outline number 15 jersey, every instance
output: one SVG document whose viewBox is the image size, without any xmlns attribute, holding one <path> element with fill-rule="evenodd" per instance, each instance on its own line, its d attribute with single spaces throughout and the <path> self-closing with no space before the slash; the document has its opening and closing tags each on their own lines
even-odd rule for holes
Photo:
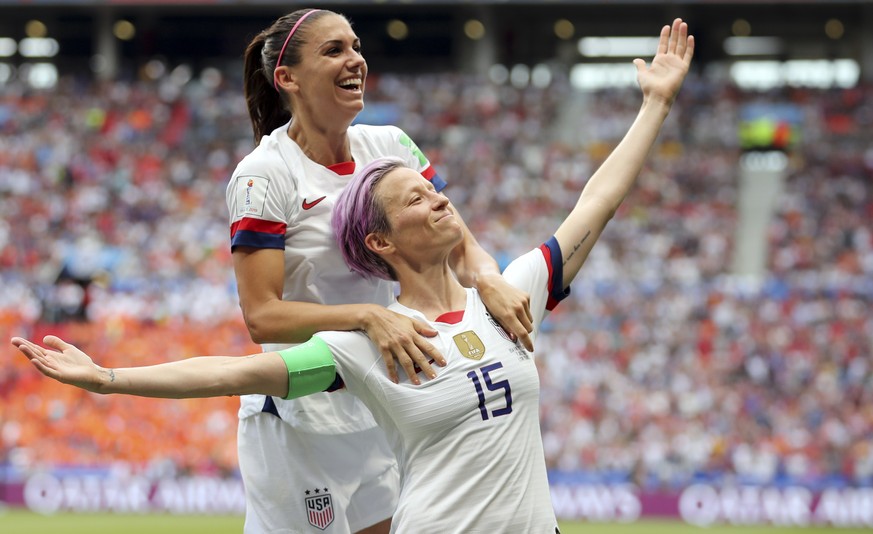
<svg viewBox="0 0 873 534">
<path fill-rule="evenodd" d="M 400 370 L 400 384 L 389 381 L 382 357 L 363 334 L 351 332 L 326 332 L 318 334 L 331 347 L 338 371 L 349 391 L 363 400 L 385 432 L 397 456 L 401 473 L 401 494 L 392 525 L 392 532 L 450 533 L 455 532 L 554 534 L 557 524 L 551 503 L 539 423 L 539 381 L 533 354 L 514 343 L 487 312 L 476 290 L 467 288 L 466 309 L 444 315 L 429 323 L 440 335 L 429 339 L 447 359 L 447 366 L 437 369 L 438 377 L 414 386 Z M 567 293 L 562 288 L 561 253 L 555 238 L 511 263 L 503 275 L 512 285 L 530 293 L 535 336 L 544 317 Z M 394 302 L 389 309 L 426 321 L 421 313 Z"/>
</svg>

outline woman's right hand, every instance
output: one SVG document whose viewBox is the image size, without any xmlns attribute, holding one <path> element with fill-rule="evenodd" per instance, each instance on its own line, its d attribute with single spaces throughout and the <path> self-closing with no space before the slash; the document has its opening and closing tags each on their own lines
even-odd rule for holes
<svg viewBox="0 0 873 534">
<path fill-rule="evenodd" d="M 108 371 L 94 364 L 90 357 L 76 347 L 55 336 L 46 336 L 43 341 L 48 348 L 43 347 L 29 340 L 17 336 L 11 339 L 12 344 L 22 352 L 41 373 L 60 382 L 78 387 L 93 392 L 99 392 L 101 383 L 110 377 L 111 370 Z M 114 381 L 114 373 L 110 378 Z"/>
<path fill-rule="evenodd" d="M 436 373 L 430 363 L 435 363 L 440 366 L 446 366 L 445 357 L 425 338 L 437 336 L 438 332 L 422 321 L 399 314 L 377 305 L 368 306 L 364 326 L 364 330 L 381 354 L 385 362 L 389 378 L 397 384 L 398 380 L 395 360 L 404 370 L 412 383 L 421 384 L 416 371 L 416 367 L 429 378 L 436 378 Z"/>
</svg>

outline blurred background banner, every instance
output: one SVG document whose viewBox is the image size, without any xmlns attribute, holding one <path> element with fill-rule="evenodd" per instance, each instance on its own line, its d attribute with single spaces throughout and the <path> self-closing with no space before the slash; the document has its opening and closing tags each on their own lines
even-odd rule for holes
<svg viewBox="0 0 873 534">
<path fill-rule="evenodd" d="M 678 16 L 688 21 L 697 43 L 694 66 L 638 184 L 607 229 L 567 298 L 548 319 L 537 347 L 542 387 L 541 421 L 556 510 L 560 518 L 618 522 L 668 517 L 694 524 L 873 527 L 873 55 L 873 2 L 592 1 L 575 2 L 320 2 L 351 18 L 370 66 L 362 123 L 398 125 L 410 135 L 450 184 L 448 193 L 483 246 L 503 263 L 547 239 L 576 200 L 578 191 L 629 127 L 640 105 L 632 58 L 651 58 L 659 27 Z M 257 351 L 242 322 L 231 264 L 224 188 L 237 162 L 253 148 L 241 81 L 243 51 L 251 37 L 294 6 L 279 2 L 0 1 L 0 339 L 56 333 L 81 346 L 105 366 L 139 365 L 200 354 L 245 354 Z M 103 397 L 60 387 L 43 378 L 9 345 L 0 364 L 0 503 L 45 514 L 69 511 L 241 514 L 244 506 L 236 462 L 236 398 L 184 401 Z"/>
<path fill-rule="evenodd" d="M 578 484 L 558 482 L 552 485 L 552 497 L 557 515 L 564 521 L 572 520 L 599 523 L 633 523 L 643 519 L 674 520 L 702 527 L 724 524 L 742 526 L 765 525 L 800 528 L 822 526 L 866 528 L 871 524 L 870 504 L 873 494 L 872 488 L 831 488 L 817 494 L 801 486 L 783 488 L 754 486 L 728 487 L 699 484 L 689 486 L 678 493 L 659 491 L 641 491 L 632 485 L 621 484 L 607 485 L 582 483 Z M 131 515 L 154 514 L 187 515 L 239 515 L 245 512 L 244 487 L 239 479 L 206 476 L 188 476 L 153 479 L 142 476 L 108 477 L 95 472 L 61 472 L 32 475 L 23 483 L 7 486 L 8 505 L 20 507 L 45 515 L 71 512 L 84 514 L 107 513 Z"/>
</svg>

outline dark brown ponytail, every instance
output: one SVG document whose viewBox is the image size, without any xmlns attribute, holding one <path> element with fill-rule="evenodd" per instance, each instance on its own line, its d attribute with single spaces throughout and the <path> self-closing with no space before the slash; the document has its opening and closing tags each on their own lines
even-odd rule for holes
<svg viewBox="0 0 873 534">
<path fill-rule="evenodd" d="M 259 33 L 247 46 L 244 59 L 244 93 L 252 126 L 255 144 L 259 143 L 261 138 L 289 121 L 291 117 L 291 107 L 287 94 L 273 87 L 273 75 L 277 66 L 276 62 L 290 31 L 301 17 L 309 13 L 313 9 L 301 9 L 279 18 L 268 28 Z M 321 10 L 311 14 L 289 40 L 282 55 L 282 65 L 289 66 L 296 65 L 300 60 L 300 49 L 306 35 L 306 25 L 332 11 Z"/>
</svg>

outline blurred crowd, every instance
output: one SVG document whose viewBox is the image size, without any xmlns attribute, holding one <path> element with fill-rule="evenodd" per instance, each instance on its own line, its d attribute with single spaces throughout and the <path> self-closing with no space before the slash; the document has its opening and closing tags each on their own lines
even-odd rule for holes
<svg viewBox="0 0 873 534">
<path fill-rule="evenodd" d="M 548 466 L 596 481 L 631 481 L 650 489 L 679 487 L 698 481 L 809 485 L 873 485 L 873 156 L 873 87 L 826 91 L 799 89 L 752 95 L 696 77 L 688 80 L 636 187 L 608 227 L 567 298 L 547 320 L 537 346 L 542 386 L 541 416 Z M 256 350 L 242 325 L 231 265 L 224 190 L 235 164 L 254 147 L 239 83 L 174 85 L 169 79 L 154 83 L 88 83 L 66 80 L 51 93 L 4 87 L 0 104 L 0 334 L 37 336 L 61 331 L 107 365 L 138 364 L 197 354 L 242 354 Z M 641 100 L 637 90 L 619 89 L 581 95 L 558 76 L 547 88 L 517 88 L 455 73 L 417 76 L 370 76 L 363 122 L 395 122 L 415 140 L 449 182 L 448 193 L 481 243 L 503 264 L 548 238 L 575 202 L 579 190 L 633 121 Z M 235 470 L 236 399 L 185 402 L 104 398 L 62 388 L 38 376 L 10 347 L 0 371 L 0 461 L 24 470 L 43 465 L 99 465 L 118 461 L 142 470 L 161 466 L 195 472 Z M 736 119 L 743 104 L 759 101 L 794 103 L 802 111 L 801 138 L 789 155 L 785 184 L 766 232 L 767 270 L 759 277 L 732 273 L 732 252 L 737 239 L 740 156 Z"/>
</svg>

